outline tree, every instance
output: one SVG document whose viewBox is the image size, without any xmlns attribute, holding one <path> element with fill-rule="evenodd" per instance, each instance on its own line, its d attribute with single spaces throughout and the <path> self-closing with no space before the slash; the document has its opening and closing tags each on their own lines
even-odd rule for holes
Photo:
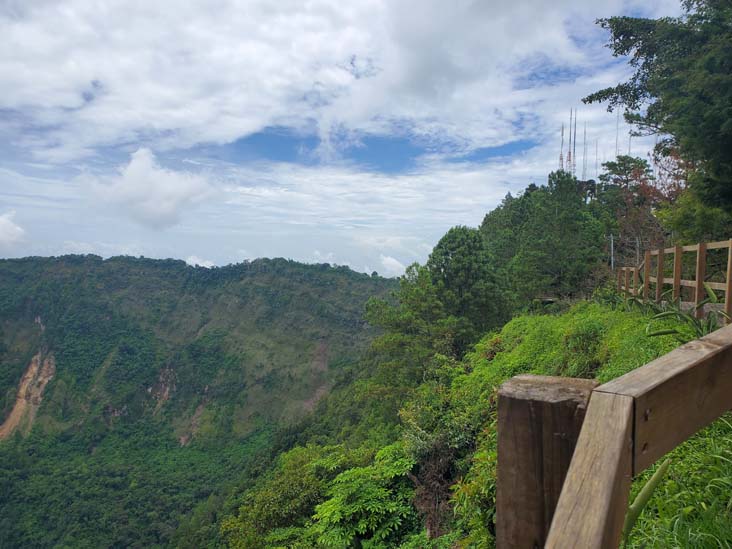
<svg viewBox="0 0 732 549">
<path fill-rule="evenodd" d="M 603 242 L 603 225 L 591 213 L 597 209 L 594 203 L 586 204 L 584 186 L 566 171 L 550 173 L 547 185 L 541 187 L 531 186 L 519 197 L 508 196 L 500 206 L 485 217 L 480 230 L 486 242 L 486 248 L 502 258 L 498 267 L 501 279 L 506 280 L 512 292 L 512 304 L 515 308 L 527 305 L 530 300 L 548 295 L 560 296 L 579 295 L 587 288 L 591 272 L 601 261 Z"/>
<path fill-rule="evenodd" d="M 450 229 L 441 239 L 433 250 L 426 264 L 440 300 L 444 305 L 447 313 L 467 322 L 462 340 L 457 344 L 464 349 L 467 344 L 473 342 L 488 329 L 502 325 L 506 319 L 506 304 L 496 280 L 495 267 L 479 230 L 462 226 L 458 226 Z"/>
<path fill-rule="evenodd" d="M 663 230 L 654 214 L 655 210 L 666 201 L 665 195 L 657 185 L 649 164 L 645 159 L 622 155 L 614 161 L 610 161 L 603 164 L 605 171 L 600 177 L 601 185 L 598 194 L 598 201 L 614 215 L 614 227 L 610 230 L 619 238 L 617 251 L 620 257 L 626 254 L 628 260 L 635 261 L 641 243 L 645 246 L 662 246 L 664 238 Z"/>
<path fill-rule="evenodd" d="M 689 244 L 725 239 L 732 235 L 732 214 L 721 209 L 704 205 L 698 197 L 692 192 L 683 192 L 675 203 L 667 205 L 660 209 L 657 214 L 664 228 L 673 234 L 675 242 Z"/>
<path fill-rule="evenodd" d="M 732 209 L 732 24 L 732 5 L 726 0 L 684 0 L 685 16 L 678 18 L 649 19 L 628 17 L 616 17 L 598 20 L 599 24 L 611 32 L 609 44 L 614 56 L 630 56 L 629 64 L 636 70 L 628 81 L 596 92 L 585 98 L 584 102 L 607 102 L 609 110 L 619 107 L 624 108 L 626 120 L 636 126 L 638 134 L 658 134 L 665 136 L 657 148 L 665 154 L 677 150 L 684 159 L 694 163 L 691 183 L 706 203 Z"/>
</svg>

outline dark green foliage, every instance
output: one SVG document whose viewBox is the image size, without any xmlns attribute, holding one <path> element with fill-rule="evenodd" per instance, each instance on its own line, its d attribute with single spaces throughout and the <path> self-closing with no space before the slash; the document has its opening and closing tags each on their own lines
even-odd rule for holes
<svg viewBox="0 0 732 549">
<path fill-rule="evenodd" d="M 502 283 L 503 290 L 512 294 L 514 307 L 522 306 L 533 299 L 548 296 L 578 296 L 592 289 L 593 282 L 592 275 L 602 261 L 604 244 L 603 226 L 586 202 L 584 189 L 573 176 L 565 172 L 551 173 L 546 186 L 539 187 L 531 186 L 518 198 L 508 196 L 501 205 L 486 216 L 480 228 L 490 255 L 501 259 L 498 278 Z"/>
<path fill-rule="evenodd" d="M 642 133 L 658 133 L 671 136 L 660 144 L 661 151 L 670 152 L 677 147 L 681 156 L 695 164 L 693 186 L 710 206 L 722 205 L 732 209 L 732 77 L 732 7 L 729 2 L 718 0 L 684 0 L 686 15 L 680 18 L 643 19 L 628 17 L 612 17 L 598 22 L 611 33 L 609 44 L 615 56 L 628 56 L 630 65 L 635 71 L 628 81 L 592 94 L 586 98 L 585 102 L 608 102 L 610 108 L 624 106 L 626 119 L 637 126 Z"/>
<path fill-rule="evenodd" d="M 502 325 L 507 317 L 508 305 L 496 278 L 496 266 L 493 259 L 489 254 L 484 240 L 478 230 L 460 226 L 451 228 L 442 238 L 434 248 L 426 264 L 436 291 L 437 299 L 442 303 L 447 314 L 458 319 L 462 333 L 457 334 L 455 343 L 458 356 L 463 353 L 468 345 L 489 329 Z"/>
<path fill-rule="evenodd" d="M 728 239 L 732 234 L 732 213 L 718 207 L 706 206 L 697 196 L 694 192 L 686 191 L 673 203 L 664 205 L 656 214 L 667 231 L 673 233 L 675 241 L 682 244 L 694 244 L 700 242 L 711 242 Z"/>
<path fill-rule="evenodd" d="M 156 547 L 175 543 L 192 548 L 219 542 L 218 516 L 228 504 L 227 495 L 271 466 L 269 457 L 288 426 L 301 422 L 331 387 L 352 378 L 371 333 L 361 317 L 365 300 L 394 288 L 394 282 L 324 265 L 307 266 L 284 260 L 263 260 L 216 269 L 193 268 L 179 261 L 68 256 L 0 261 L 0 385 L 4 418 L 14 403 L 16 386 L 31 357 L 42 349 L 56 358 L 56 375 L 47 387 L 31 433 L 0 441 L 0 546 L 25 547 Z M 307 498 L 303 484 L 291 487 Z"/>
</svg>

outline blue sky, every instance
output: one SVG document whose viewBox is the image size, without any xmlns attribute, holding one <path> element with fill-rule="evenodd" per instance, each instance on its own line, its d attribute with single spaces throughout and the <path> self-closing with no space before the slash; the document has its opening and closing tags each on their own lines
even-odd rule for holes
<svg viewBox="0 0 732 549">
<path fill-rule="evenodd" d="M 621 13 L 652 17 L 679 13 L 677 0 L 612 0 L 596 5 L 578 0 L 470 1 L 407 0 L 295 1 L 154 2 L 73 0 L 24 2 L 0 1 L 0 83 L 4 92 L 0 97 L 0 257 L 73 253 L 123 254 L 178 258 L 205 265 L 220 265 L 263 256 L 345 264 L 359 270 L 398 276 L 409 263 L 424 260 L 438 239 L 451 225 L 474 225 L 510 191 L 515 193 L 531 182 L 541 183 L 558 164 L 560 128 L 572 108 L 579 108 L 579 135 L 587 122 L 590 176 L 594 176 L 596 142 L 601 163 L 615 153 L 615 117 L 602 107 L 581 105 L 582 96 L 627 77 L 627 67 L 603 46 L 607 35 L 593 23 L 596 18 Z M 632 152 L 644 156 L 649 144 L 637 141 Z"/>
</svg>

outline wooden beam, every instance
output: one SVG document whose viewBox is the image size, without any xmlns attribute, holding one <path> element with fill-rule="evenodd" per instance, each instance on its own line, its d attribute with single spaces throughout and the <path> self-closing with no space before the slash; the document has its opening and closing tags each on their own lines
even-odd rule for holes
<svg viewBox="0 0 732 549">
<path fill-rule="evenodd" d="M 707 246 L 707 250 L 714 249 L 724 248 L 728 248 L 732 247 L 732 240 L 728 240 L 730 241 L 722 241 L 710 243 L 707 243 L 706 248 Z"/>
<path fill-rule="evenodd" d="M 638 268 L 634 268 L 632 269 L 633 279 L 633 289 L 632 294 L 637 297 L 640 293 L 639 288 L 639 281 L 638 277 L 639 273 L 639 269 Z"/>
<path fill-rule="evenodd" d="M 690 245 L 682 246 L 682 251 L 687 252 L 694 252 L 698 251 L 699 247 L 699 244 L 693 244 L 695 245 Z"/>
<path fill-rule="evenodd" d="M 732 317 L 732 238 L 729 242 L 728 258 L 727 267 L 726 278 L 725 301 L 725 313 L 729 316 L 727 317 Z"/>
<path fill-rule="evenodd" d="M 651 267 L 651 253 L 648 249 L 645 253 L 644 267 L 643 286 L 643 297 L 644 301 L 648 301 L 650 289 Z"/>
<path fill-rule="evenodd" d="M 621 276 L 622 278 L 622 269 L 618 268 L 617 271 L 617 291 L 619 295 L 621 293 L 622 285 Z"/>
<path fill-rule="evenodd" d="M 588 400 L 597 383 L 591 380 L 526 375 L 513 378 L 503 384 L 499 390 L 498 413 L 498 454 L 496 536 L 498 548 L 543 547 L 582 425 Z"/>
<path fill-rule="evenodd" d="M 673 280 L 673 301 L 679 300 L 681 296 L 680 291 L 681 285 L 682 259 L 683 251 L 681 246 L 675 246 L 674 251 Z"/>
<path fill-rule="evenodd" d="M 663 289 L 663 285 L 665 281 L 664 276 L 664 254 L 659 252 L 658 257 L 657 265 L 656 288 L 656 302 L 660 303 L 662 301 Z"/>
<path fill-rule="evenodd" d="M 592 395 L 578 442 L 559 500 L 545 547 L 549 549 L 600 549 L 618 547 L 627 508 L 632 472 L 632 435 L 633 399 L 630 397 L 594 391 Z"/>
<path fill-rule="evenodd" d="M 697 250 L 696 270 L 695 281 L 695 305 L 696 309 L 695 313 L 697 318 L 703 318 L 705 313 L 704 308 L 700 306 L 706 295 L 706 291 L 704 286 L 704 282 L 706 275 L 706 243 L 699 243 Z"/>
<path fill-rule="evenodd" d="M 625 274 L 624 286 L 625 294 L 625 298 L 629 297 L 630 293 L 630 270 L 626 268 L 625 270 L 624 268 Z"/>
<path fill-rule="evenodd" d="M 633 473 L 638 474 L 675 447 L 703 428 L 732 407 L 732 324 L 704 337 L 686 344 L 638 369 L 632 371 L 597 388 L 594 394 L 598 392 L 626 396 L 634 399 L 636 412 L 634 423 L 635 440 Z"/>
</svg>

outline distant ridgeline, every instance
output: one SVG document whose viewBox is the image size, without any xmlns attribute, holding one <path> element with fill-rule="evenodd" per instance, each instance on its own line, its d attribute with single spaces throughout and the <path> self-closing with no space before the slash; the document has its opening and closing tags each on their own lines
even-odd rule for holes
<svg viewBox="0 0 732 549">
<path fill-rule="evenodd" d="M 393 281 L 327 265 L 305 265 L 283 259 L 261 260 L 212 269 L 187 266 L 183 261 L 138 259 L 130 257 L 67 256 L 56 258 L 29 258 L 0 261 L 0 546 L 91 546 L 165 543 L 180 517 L 218 485 L 240 478 L 256 465 L 256 455 L 265 463 L 274 430 L 303 418 L 335 386 L 357 374 L 356 363 L 373 334 L 362 316 L 367 298 L 382 295 L 397 285 Z"/>
</svg>

